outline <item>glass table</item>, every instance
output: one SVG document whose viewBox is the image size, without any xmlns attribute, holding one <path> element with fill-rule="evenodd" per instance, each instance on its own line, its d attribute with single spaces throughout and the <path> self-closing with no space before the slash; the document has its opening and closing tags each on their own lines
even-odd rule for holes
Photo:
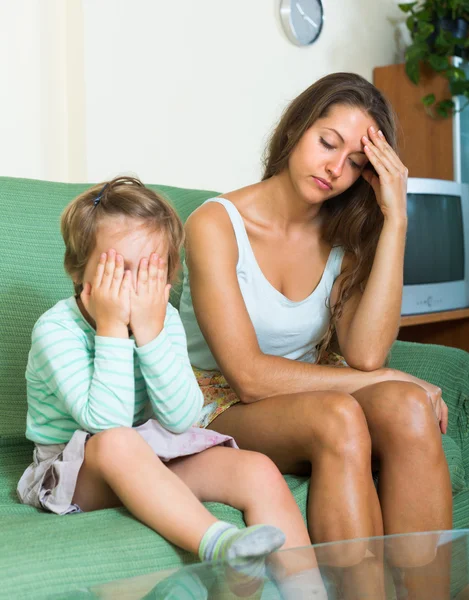
<svg viewBox="0 0 469 600">
<path fill-rule="evenodd" d="M 469 600 L 469 530 L 462 530 L 396 535 L 329 543 L 276 552 L 263 563 L 250 564 L 231 562 L 198 563 L 168 572 L 160 572 L 125 580 L 120 580 L 78 591 L 67 596 L 67 600 L 83 598 L 142 600 L 220 600 L 241 598 L 255 600 L 360 600 L 368 598 L 402 600 Z"/>
</svg>

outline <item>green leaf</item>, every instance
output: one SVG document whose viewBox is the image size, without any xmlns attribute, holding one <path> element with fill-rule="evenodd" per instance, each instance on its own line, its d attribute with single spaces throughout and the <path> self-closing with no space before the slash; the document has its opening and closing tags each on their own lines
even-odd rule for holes
<svg viewBox="0 0 469 600">
<path fill-rule="evenodd" d="M 435 54 L 431 54 L 427 59 L 431 67 L 436 71 L 444 71 L 448 68 L 449 64 L 447 58 Z"/>
<path fill-rule="evenodd" d="M 449 117 L 449 113 L 447 109 L 438 105 L 436 107 L 436 111 L 439 116 L 445 118 Z"/>
<path fill-rule="evenodd" d="M 407 61 L 405 67 L 406 73 L 408 77 L 413 83 L 417 85 L 420 79 L 420 75 L 419 60 L 410 60 L 412 61 Z"/>
<path fill-rule="evenodd" d="M 407 27 L 413 36 L 415 29 L 415 25 L 416 21 L 414 17 L 415 16 L 410 16 L 406 19 L 406 23 Z"/>
<path fill-rule="evenodd" d="M 466 79 L 466 75 L 464 70 L 460 68 L 452 66 L 449 66 L 451 67 L 447 70 L 446 75 L 450 81 L 465 81 Z"/>
<path fill-rule="evenodd" d="M 434 94 L 429 94 L 422 98 L 422 99 L 424 106 L 428 106 L 433 105 L 436 99 Z"/>
<path fill-rule="evenodd" d="M 405 58 L 406 62 L 411 62 L 417 60 L 421 60 L 425 58 L 428 52 L 428 45 L 424 42 L 417 42 L 410 45 L 406 50 L 405 54 Z"/>
<path fill-rule="evenodd" d="M 398 4 L 399 9 L 404 12 L 407 13 L 407 12 L 411 12 L 413 7 L 418 3 L 416 2 L 412 2 L 410 3 L 406 3 Z"/>
<path fill-rule="evenodd" d="M 444 100 L 439 102 L 440 107 L 443 107 L 447 109 L 452 110 L 453 109 L 455 105 L 453 101 L 454 100 L 448 99 Z"/>
<path fill-rule="evenodd" d="M 419 22 L 418 25 L 418 36 L 423 40 L 427 39 L 434 31 L 435 29 L 434 25 L 426 22 Z"/>
<path fill-rule="evenodd" d="M 454 81 L 450 82 L 450 91 L 453 96 L 464 95 L 469 92 L 469 82 L 460 80 L 458 81 Z"/>
</svg>

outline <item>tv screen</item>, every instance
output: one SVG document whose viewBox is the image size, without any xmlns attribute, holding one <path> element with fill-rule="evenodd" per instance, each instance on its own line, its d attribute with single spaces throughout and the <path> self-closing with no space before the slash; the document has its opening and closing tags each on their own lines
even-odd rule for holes
<svg viewBox="0 0 469 600">
<path fill-rule="evenodd" d="M 411 285 L 459 281 L 464 280 L 465 273 L 464 254 L 464 236 L 461 200 L 459 196 L 440 194 L 430 194 L 408 193 L 407 197 L 408 219 L 408 227 L 404 265 L 404 285 Z"/>
</svg>

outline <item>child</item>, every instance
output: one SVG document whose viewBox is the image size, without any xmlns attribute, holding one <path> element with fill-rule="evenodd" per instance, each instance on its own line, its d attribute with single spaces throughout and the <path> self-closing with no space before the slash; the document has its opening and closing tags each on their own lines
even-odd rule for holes
<svg viewBox="0 0 469 600">
<path fill-rule="evenodd" d="M 17 485 L 20 501 L 62 515 L 123 505 L 138 519 L 176 545 L 197 554 L 203 561 L 222 558 L 238 559 L 254 573 L 263 565 L 261 557 L 281 547 L 307 546 L 310 542 L 298 507 L 279 471 L 265 455 L 239 450 L 231 437 L 195 427 L 202 405 L 202 395 L 188 360 L 185 333 L 177 311 L 168 301 L 171 284 L 178 267 L 184 229 L 176 213 L 166 201 L 135 178 L 121 177 L 86 191 L 71 202 L 62 215 L 61 229 L 65 244 L 65 268 L 73 281 L 76 295 L 61 301 L 40 317 L 32 332 L 32 344 L 26 372 L 28 405 L 26 437 L 35 442 L 34 459 Z M 249 527 L 242 530 L 216 519 L 201 503 L 207 501 L 223 502 L 243 511 Z"/>
</svg>

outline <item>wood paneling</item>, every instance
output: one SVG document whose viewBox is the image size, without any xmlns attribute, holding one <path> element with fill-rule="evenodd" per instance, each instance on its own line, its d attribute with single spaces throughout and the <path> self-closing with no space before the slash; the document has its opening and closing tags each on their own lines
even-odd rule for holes
<svg viewBox="0 0 469 600">
<path fill-rule="evenodd" d="M 469 351 L 469 318 L 449 321 L 442 321 L 405 327 L 401 327 L 398 337 L 399 340 L 425 343 L 438 344 L 458 348 Z"/>
<path fill-rule="evenodd" d="M 452 119 L 434 119 L 426 113 L 420 98 L 433 92 L 438 100 L 450 97 L 447 80 L 441 76 L 425 70 L 417 87 L 406 76 L 404 63 L 375 68 L 373 72 L 373 78 L 375 86 L 382 91 L 392 104 L 399 120 L 399 149 L 401 158 L 409 170 L 409 176 L 449 180 L 453 180 L 453 144 Z"/>
<path fill-rule="evenodd" d="M 403 316 L 401 319 L 401 327 L 445 321 L 459 320 L 469 318 L 469 308 L 468 308 L 454 310 L 437 312 Z"/>
</svg>

